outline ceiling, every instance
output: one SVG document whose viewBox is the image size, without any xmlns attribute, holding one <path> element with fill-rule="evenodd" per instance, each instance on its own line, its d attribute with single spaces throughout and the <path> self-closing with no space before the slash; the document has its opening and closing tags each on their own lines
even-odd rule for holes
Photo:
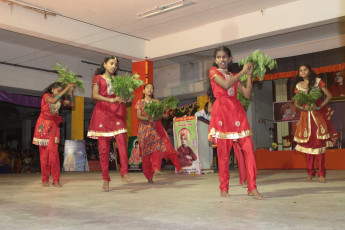
<svg viewBox="0 0 345 230">
<path fill-rule="evenodd" d="M 114 1 L 104 0 L 80 0 L 76 1 L 66 0 L 55 1 L 39 0 L 30 0 L 25 1 L 17 0 L 11 0 L 12 2 L 27 5 L 57 13 L 60 16 L 87 23 L 110 30 L 149 40 L 186 30 L 221 20 L 288 3 L 296 2 L 296 0 L 199 0 L 184 1 L 186 6 L 156 16 L 142 19 L 136 19 L 136 14 L 176 1 L 177 0 L 118 0 Z M 331 23 L 293 31 L 282 34 L 272 36 L 268 35 L 261 38 L 235 44 L 231 44 L 232 51 L 236 54 L 236 52 L 244 53 L 257 48 L 273 49 L 278 46 L 287 45 L 292 42 L 299 41 L 303 42 L 313 37 L 321 37 L 331 34 L 344 34 L 338 23 L 332 22 Z M 1 46 L 7 43 L 20 44 L 20 45 L 44 52 L 45 51 L 79 57 L 86 60 L 97 63 L 104 57 L 105 53 L 73 46 L 23 34 L 4 29 L 0 29 L 0 51 L 2 50 Z M 208 47 L 203 50 L 196 52 L 191 51 L 182 55 L 178 55 L 160 60 L 155 60 L 156 67 L 180 63 L 191 62 L 203 59 L 208 59 L 212 58 L 212 49 L 215 47 Z M 25 52 L 23 51 L 6 59 L 0 58 L 0 61 L 9 62 L 17 64 L 25 64 L 37 58 L 41 58 L 39 52 Z M 123 58 L 121 62 L 121 67 L 125 69 L 131 69 L 132 60 Z M 6 4 L 4 0 L 0 0 L 1 5 Z M 14 6 L 13 11 L 20 6 Z"/>
<path fill-rule="evenodd" d="M 148 40 L 185 30 L 198 26 L 233 17 L 291 2 L 297 1 L 295 0 L 200 0 L 184 0 L 185 6 L 181 8 L 175 9 L 156 16 L 142 19 L 136 19 L 137 14 L 153 9 L 157 6 L 162 6 L 178 0 L 115 0 L 117 1 L 101 0 L 94 1 L 86 0 L 80 0 L 76 1 L 66 0 L 55 1 L 39 0 L 29 0 L 27 1 L 16 1 L 22 3 L 29 3 L 32 5 L 55 12 L 59 15 L 85 22 L 115 31 L 127 34 Z"/>
</svg>

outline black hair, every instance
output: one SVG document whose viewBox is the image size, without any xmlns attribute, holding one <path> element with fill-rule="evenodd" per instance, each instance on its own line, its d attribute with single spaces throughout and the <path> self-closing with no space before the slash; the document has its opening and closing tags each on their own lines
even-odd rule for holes
<svg viewBox="0 0 345 230">
<path fill-rule="evenodd" d="M 105 57 L 103 62 L 101 63 L 100 67 L 98 67 L 95 71 L 94 75 L 101 75 L 105 73 L 106 69 L 104 68 L 104 64 L 106 64 L 109 60 L 114 59 L 117 61 L 117 65 L 119 66 L 119 61 L 117 57 L 115 56 L 107 56 L 109 57 Z M 113 75 L 115 75 L 116 76 L 118 72 L 119 68 L 117 68 Z"/>
<path fill-rule="evenodd" d="M 60 87 L 62 88 L 62 84 L 59 82 L 55 82 L 51 84 L 42 91 L 42 95 L 44 95 L 46 93 L 50 93 L 50 94 L 52 93 L 52 89 L 54 89 Z"/>
<path fill-rule="evenodd" d="M 308 79 L 309 80 L 308 87 L 308 92 L 310 92 L 310 90 L 314 87 L 316 80 L 317 75 L 316 74 L 314 70 L 312 70 L 311 66 L 308 64 L 303 64 L 299 66 L 298 70 L 298 74 L 295 78 L 294 86 L 296 87 L 296 86 L 299 82 L 303 81 L 303 79 L 300 75 L 299 77 L 299 71 L 302 66 L 304 66 L 309 70 L 309 74 Z"/>
<path fill-rule="evenodd" d="M 154 85 L 152 83 L 148 83 L 144 85 L 143 90 L 145 90 L 146 86 L 151 85 L 152 85 L 152 86 L 154 90 Z M 145 93 L 143 93 L 143 99 L 145 99 Z M 150 97 L 154 98 L 154 94 Z"/>
<path fill-rule="evenodd" d="M 224 46 L 221 46 L 217 47 L 214 51 L 214 58 L 216 58 L 217 54 L 219 51 L 223 51 L 230 57 L 232 57 L 231 52 L 231 51 L 228 47 Z M 228 70 L 230 73 L 230 68 L 232 64 L 232 62 L 231 60 L 228 64 Z M 213 64 L 213 66 L 214 66 L 218 68 L 219 68 L 217 64 L 216 63 L 215 61 Z"/>
<path fill-rule="evenodd" d="M 228 47 L 224 46 L 218 46 L 214 51 L 214 59 L 216 58 L 217 54 L 219 51 L 223 51 L 230 57 L 232 57 L 231 52 L 231 51 Z M 210 80 L 209 81 L 209 87 L 207 93 L 208 96 L 212 104 L 213 104 L 216 99 L 213 92 L 212 87 Z M 231 72 L 231 68 L 232 62 L 231 60 L 228 64 L 228 68 L 227 68 L 229 72 Z M 220 68 L 219 67 L 215 61 L 213 64 L 214 67 Z"/>
</svg>

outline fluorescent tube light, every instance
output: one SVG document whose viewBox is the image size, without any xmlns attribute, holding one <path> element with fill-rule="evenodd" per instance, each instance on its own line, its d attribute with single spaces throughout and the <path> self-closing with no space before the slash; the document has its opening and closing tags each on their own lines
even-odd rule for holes
<svg viewBox="0 0 345 230">
<path fill-rule="evenodd" d="M 154 9 L 146 11 L 147 12 L 140 13 L 136 15 L 136 19 L 140 19 L 152 16 L 163 13 L 167 11 L 168 11 L 184 6 L 184 0 L 180 0 L 175 2 L 174 2 L 161 6 L 156 6 Z"/>
</svg>

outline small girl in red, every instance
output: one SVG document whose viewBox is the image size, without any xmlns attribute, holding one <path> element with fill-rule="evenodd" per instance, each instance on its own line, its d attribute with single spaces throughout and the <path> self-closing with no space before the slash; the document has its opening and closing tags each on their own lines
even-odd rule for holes
<svg viewBox="0 0 345 230">
<path fill-rule="evenodd" d="M 109 163 L 110 141 L 111 137 L 115 137 L 119 151 L 121 168 L 121 173 L 122 179 L 126 182 L 130 182 L 131 180 L 128 175 L 128 165 L 127 144 L 126 113 L 127 115 L 126 105 L 124 99 L 115 95 L 112 89 L 111 78 L 115 77 L 117 73 L 119 63 L 117 58 L 115 56 L 105 57 L 103 64 L 95 71 L 95 76 L 93 77 L 92 96 L 93 99 L 97 100 L 90 123 L 87 135 L 89 138 L 98 139 L 99 155 L 102 172 L 103 181 L 102 191 L 109 191 L 109 183 L 110 179 L 109 174 Z"/>
<path fill-rule="evenodd" d="M 33 144 L 38 145 L 39 147 L 41 168 L 42 178 L 42 187 L 49 187 L 49 176 L 51 172 L 53 179 L 53 185 L 56 187 L 63 187 L 60 183 L 60 166 L 58 148 L 58 144 L 60 140 L 60 134 L 59 125 L 62 121 L 62 118 L 58 113 L 61 106 L 61 97 L 69 90 L 70 97 L 71 101 L 63 100 L 64 105 L 74 107 L 74 103 L 73 90 L 74 84 L 70 83 L 63 90 L 60 83 L 55 82 L 49 86 L 43 91 L 43 95 L 41 103 L 41 112 L 36 124 L 33 140 Z"/>
<path fill-rule="evenodd" d="M 162 157 L 170 159 L 175 166 L 178 172 L 184 172 L 179 162 L 176 150 L 174 148 L 171 143 L 169 138 L 160 120 L 155 121 L 147 116 L 146 112 L 144 110 L 145 104 L 153 101 L 153 84 L 146 84 L 143 91 L 144 93 L 144 99 L 138 101 L 135 107 L 137 111 L 137 117 L 139 121 L 138 132 L 138 139 L 141 153 L 142 157 L 142 162 L 143 172 L 149 183 L 153 183 L 153 175 L 159 175 L 161 167 Z"/>
<path fill-rule="evenodd" d="M 229 190 L 229 161 L 230 151 L 235 139 L 241 147 L 244 156 L 244 160 L 246 167 L 246 171 L 248 187 L 248 194 L 253 195 L 259 200 L 263 199 L 257 190 L 256 183 L 256 165 L 254 155 L 254 146 L 251 138 L 252 132 L 244 109 L 237 97 L 237 88 L 246 98 L 250 98 L 252 91 L 252 76 L 251 76 L 253 65 L 250 63 L 245 64 L 241 72 L 235 75 L 228 71 L 229 64 L 232 59 L 231 52 L 226 46 L 221 46 L 216 49 L 214 53 L 214 66 L 209 70 L 209 75 L 214 96 L 216 99 L 212 108 L 212 115 L 209 128 L 209 140 L 217 144 L 218 163 L 220 183 L 221 197 L 229 197 L 228 188 Z M 246 87 L 239 82 L 244 73 L 248 75 Z"/>
</svg>

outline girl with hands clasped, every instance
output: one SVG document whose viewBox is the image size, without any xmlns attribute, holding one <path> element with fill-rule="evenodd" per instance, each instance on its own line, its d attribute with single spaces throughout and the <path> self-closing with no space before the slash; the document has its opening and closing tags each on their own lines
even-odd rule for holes
<svg viewBox="0 0 345 230">
<path fill-rule="evenodd" d="M 314 98 L 312 103 L 308 103 L 301 105 L 298 102 L 296 96 L 294 97 L 296 109 L 297 108 L 301 110 L 301 115 L 296 127 L 294 139 L 297 143 L 296 148 L 295 149 L 300 152 L 306 153 L 307 157 L 307 169 L 308 175 L 306 180 L 310 181 L 312 177 L 316 175 L 316 171 L 314 169 L 314 158 L 317 157 L 318 161 L 318 168 L 319 182 L 324 182 L 326 173 L 325 164 L 325 152 L 327 147 L 333 147 L 339 137 L 330 121 L 331 116 L 334 112 L 327 104 L 332 99 L 332 95 L 326 87 L 324 82 L 316 76 L 316 73 L 311 69 L 310 65 L 301 65 L 299 68 L 299 74 L 296 78 L 295 83 L 295 94 L 315 95 L 320 98 Z M 321 93 L 316 92 L 321 90 L 326 97 L 326 99 L 322 101 Z"/>
<path fill-rule="evenodd" d="M 43 92 L 41 104 L 41 112 L 36 124 L 33 140 L 33 144 L 38 145 L 39 147 L 41 168 L 42 180 L 42 187 L 49 187 L 49 176 L 52 175 L 53 179 L 53 185 L 56 187 L 62 187 L 60 180 L 60 164 L 59 159 L 58 146 L 60 139 L 60 132 L 59 125 L 62 121 L 62 117 L 58 114 L 62 103 L 66 106 L 74 107 L 74 101 L 73 90 L 74 84 L 70 83 L 64 88 L 62 88 L 61 83 L 55 82 L 47 87 Z M 69 91 L 70 100 L 61 100 L 62 96 Z"/>
<path fill-rule="evenodd" d="M 110 141 L 111 138 L 115 137 L 119 152 L 121 168 L 121 176 L 124 182 L 129 182 L 133 180 L 128 177 L 127 135 L 126 122 L 126 115 L 127 113 L 125 101 L 124 99 L 115 95 L 112 89 L 111 78 L 115 77 L 117 73 L 119 62 L 116 56 L 109 56 L 111 57 L 106 57 L 101 65 L 95 72 L 95 76 L 93 77 L 92 96 L 97 102 L 91 119 L 87 136 L 94 139 L 98 139 L 99 153 L 100 162 L 102 170 L 103 183 L 102 190 L 105 191 L 109 191 L 109 183 L 110 179 L 109 174 L 109 163 Z"/>
<path fill-rule="evenodd" d="M 228 188 L 229 190 L 229 161 L 230 153 L 234 140 L 239 144 L 243 154 L 245 163 L 248 187 L 248 195 L 253 195 L 259 200 L 264 199 L 257 190 L 256 183 L 257 170 L 254 155 L 254 146 L 251 138 L 252 132 L 244 109 L 237 97 L 237 89 L 247 98 L 250 98 L 252 93 L 252 75 L 253 67 L 251 63 L 245 64 L 242 70 L 237 74 L 233 74 L 229 72 L 229 68 L 232 58 L 230 49 L 224 46 L 220 46 L 214 50 L 214 66 L 210 69 L 209 74 L 212 89 L 215 100 L 212 109 L 212 115 L 210 123 L 208 137 L 217 147 L 218 162 L 220 183 L 221 197 L 229 197 Z M 246 73 L 248 77 L 245 86 L 240 83 L 240 78 Z"/>
</svg>

